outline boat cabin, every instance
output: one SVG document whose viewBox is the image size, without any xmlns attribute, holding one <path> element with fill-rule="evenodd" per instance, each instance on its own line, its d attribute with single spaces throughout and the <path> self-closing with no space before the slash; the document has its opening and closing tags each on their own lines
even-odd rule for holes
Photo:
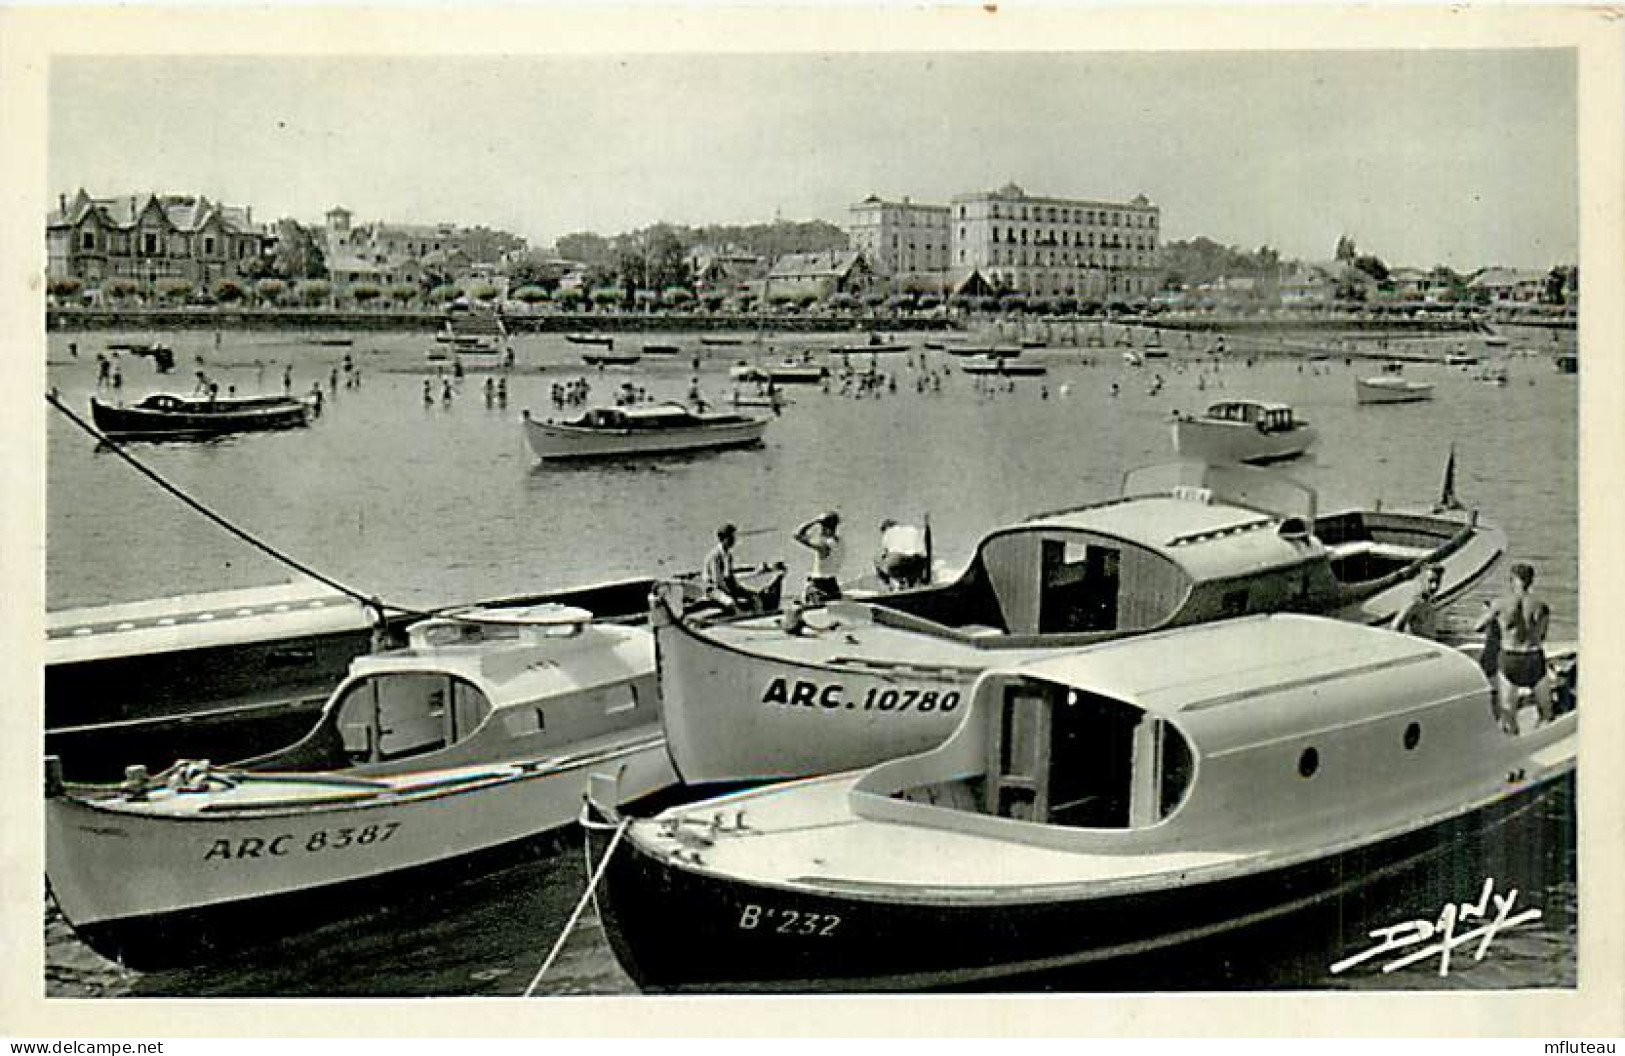
<svg viewBox="0 0 1625 1056">
<path fill-rule="evenodd" d="M 1251 425 L 1264 433 L 1290 432 L 1301 424 L 1295 420 L 1292 408 L 1284 404 L 1242 400 L 1213 403 L 1204 414 L 1206 420 Z"/>
<path fill-rule="evenodd" d="M 678 402 L 651 405 L 623 407 L 601 407 L 589 409 L 578 418 L 562 424 L 581 428 L 624 431 L 655 431 L 701 427 L 723 421 L 740 421 L 745 420 L 733 415 L 698 414 Z"/>
<path fill-rule="evenodd" d="M 428 755 L 436 766 L 538 755 L 658 721 L 652 637 L 642 629 L 594 623 L 588 611 L 551 603 L 519 608 L 475 608 L 434 617 L 409 627 L 407 647 L 356 659 L 310 734 L 283 751 L 244 762 L 245 768 L 298 770 L 345 769 L 368 774 L 422 768 Z"/>
<path fill-rule="evenodd" d="M 1096 841 L 1166 844 L 1185 852 L 1221 843 L 1235 847 L 1237 833 L 1253 832 L 1264 844 L 1289 834 L 1346 828 L 1363 807 L 1403 812 L 1427 801 L 1423 791 L 1449 790 L 1451 775 L 1482 768 L 1479 754 L 1500 737 L 1489 709 L 1490 687 L 1473 659 L 1449 647 L 1406 635 L 1318 617 L 1273 614 L 1107 643 L 981 676 L 969 712 L 952 738 L 931 752 L 884 764 L 860 780 L 853 795 L 854 810 L 867 817 L 992 834 L 1042 845 L 1083 848 Z"/>
</svg>

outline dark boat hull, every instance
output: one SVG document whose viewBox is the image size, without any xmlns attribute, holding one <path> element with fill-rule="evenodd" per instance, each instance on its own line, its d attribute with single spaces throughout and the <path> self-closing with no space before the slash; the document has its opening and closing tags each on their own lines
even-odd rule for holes
<svg viewBox="0 0 1625 1056">
<path fill-rule="evenodd" d="M 1073 978 L 1077 989 L 1090 989 L 1089 975 L 1222 939 L 1240 942 L 1256 928 L 1291 920 L 1293 941 L 1311 952 L 1323 951 L 1322 969 L 1373 944 L 1367 930 L 1402 923 L 1404 906 L 1416 905 L 1432 920 L 1447 903 L 1477 899 L 1479 889 L 1461 890 L 1450 880 L 1494 857 L 1470 884 L 1495 876 L 1499 889 L 1539 871 L 1540 841 L 1501 839 L 1508 827 L 1534 824 L 1548 798 L 1574 789 L 1572 776 L 1525 790 L 1464 816 L 1350 852 L 1245 877 L 1088 900 L 1039 900 L 968 905 L 912 890 L 898 897 L 821 894 L 770 888 L 666 865 L 623 840 L 602 881 L 598 905 L 608 938 L 621 966 L 645 992 L 843 992 L 964 988 L 1046 989 L 1045 980 Z M 1193 986 L 1218 985 L 1223 980 L 1194 979 Z M 1324 974 L 1301 985 L 1324 985 Z"/>
<path fill-rule="evenodd" d="M 298 401 L 289 401 L 284 405 L 247 410 L 214 412 L 177 410 L 173 411 L 114 406 L 92 399 L 92 416 L 97 429 L 107 436 L 129 439 L 156 439 L 210 437 L 243 432 L 272 431 L 302 427 L 308 424 L 311 409 Z"/>
</svg>

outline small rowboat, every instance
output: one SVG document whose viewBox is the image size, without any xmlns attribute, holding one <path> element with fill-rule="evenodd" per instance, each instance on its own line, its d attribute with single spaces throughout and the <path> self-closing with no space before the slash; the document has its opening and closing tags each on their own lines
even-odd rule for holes
<svg viewBox="0 0 1625 1056">
<path fill-rule="evenodd" d="M 681 347 L 675 344 L 665 343 L 645 343 L 642 347 L 642 354 L 649 357 L 667 357 L 676 356 L 681 353 Z"/>
<path fill-rule="evenodd" d="M 641 361 L 642 353 L 636 350 L 617 351 L 607 347 L 601 351 L 589 351 L 581 353 L 583 361 L 589 365 L 600 367 L 609 366 L 631 366 Z"/>
<path fill-rule="evenodd" d="M 1021 376 L 1043 376 L 1047 374 L 1047 368 L 1044 364 L 1032 362 L 1016 362 L 1003 357 L 997 358 L 968 359 L 961 364 L 961 371 L 968 375 Z"/>
<path fill-rule="evenodd" d="M 601 346 L 608 347 L 613 345 L 613 337 L 605 334 L 571 333 L 565 335 L 565 340 L 571 344 Z"/>
<path fill-rule="evenodd" d="M 848 355 L 894 353 L 908 351 L 911 345 L 901 342 L 871 342 L 855 344 L 842 344 L 833 346 L 831 351 L 837 354 Z"/>
<path fill-rule="evenodd" d="M 708 346 L 736 346 L 744 344 L 746 340 L 743 336 L 735 335 L 719 335 L 707 334 L 700 337 L 700 344 Z"/>
</svg>

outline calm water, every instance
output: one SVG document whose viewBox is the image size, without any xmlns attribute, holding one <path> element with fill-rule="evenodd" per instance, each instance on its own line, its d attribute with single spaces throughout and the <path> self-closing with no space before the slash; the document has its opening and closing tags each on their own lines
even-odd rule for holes
<svg viewBox="0 0 1625 1056">
<path fill-rule="evenodd" d="M 807 565 L 787 536 L 798 523 L 832 506 L 842 511 L 854 564 L 874 546 L 880 518 L 929 519 L 939 555 L 962 559 L 982 533 L 1021 514 L 1115 494 L 1124 471 L 1171 457 L 1168 415 L 1229 396 L 1285 400 L 1321 431 L 1319 449 L 1288 471 L 1320 490 L 1322 506 L 1427 504 L 1437 496 L 1449 444 L 1457 444 L 1457 494 L 1509 533 L 1512 560 L 1530 560 L 1554 609 L 1554 637 L 1577 635 L 1577 382 L 1552 371 L 1546 333 L 1513 336 L 1543 354 L 1509 359 L 1511 385 L 1487 386 L 1460 369 L 1418 364 L 1407 373 L 1438 385 L 1431 404 L 1356 407 L 1352 379 L 1372 366 L 1266 358 L 1245 367 L 1246 342 L 1231 338 L 1232 358 L 1218 369 L 1191 356 L 1129 369 L 1115 349 L 1027 352 L 1050 367 L 1048 379 L 1017 379 L 1014 392 L 987 392 L 953 372 L 937 392 L 915 392 L 920 353 L 880 357 L 898 390 L 862 399 L 800 386 L 761 449 L 611 466 L 540 468 L 522 438 L 521 408 L 546 417 L 553 383 L 585 375 L 604 399 L 627 380 L 662 398 L 685 393 L 697 344 L 677 361 L 599 372 L 580 366 L 579 349 L 552 335 L 521 337 L 506 409 L 485 405 L 482 375 L 468 375 L 451 404 L 423 401 L 424 335 L 360 335 L 351 349 L 313 347 L 295 335 L 165 334 L 179 355 L 176 374 L 160 380 L 146 361 L 122 359 L 127 400 L 155 390 L 188 391 L 197 362 L 240 394 L 280 390 L 282 365 L 293 363 L 295 392 L 319 380 L 331 399 L 312 429 L 203 443 L 140 445 L 143 461 L 205 504 L 332 577 L 397 604 L 423 605 L 697 567 L 722 519 L 741 525 L 743 560 L 785 559 L 797 587 Z M 229 994 L 510 994 L 522 991 L 556 937 L 583 884 L 579 844 L 568 838 L 553 853 L 458 888 L 426 910 L 419 906 L 298 939 L 223 968 L 139 976 L 111 967 L 74 942 L 59 920 L 47 922 L 52 993 Z M 52 411 L 49 420 L 47 587 L 53 608 L 279 581 L 285 570 L 167 497 Z M 1538 843 L 1540 921 L 1501 938 L 1486 961 L 1438 979 L 1436 966 L 1335 978 L 1281 958 L 1258 985 L 1389 986 L 1557 986 L 1574 984 L 1573 806 L 1562 800 L 1528 837 Z M 579 929 L 546 988 L 553 993 L 627 988 L 593 927 Z M 52 335 L 50 381 L 82 413 L 95 382 L 94 356 L 114 334 Z M 714 401 L 728 396 L 727 366 L 752 350 L 708 348 L 700 369 L 702 389 Z M 327 391 L 329 372 L 348 351 L 362 370 L 361 388 Z M 343 935 L 344 966 L 311 954 Z M 1461 875 L 1457 898 L 1473 900 L 1484 877 Z M 782 350 L 836 339 L 768 339 Z M 923 362 L 935 370 L 953 359 L 932 351 Z"/>
</svg>

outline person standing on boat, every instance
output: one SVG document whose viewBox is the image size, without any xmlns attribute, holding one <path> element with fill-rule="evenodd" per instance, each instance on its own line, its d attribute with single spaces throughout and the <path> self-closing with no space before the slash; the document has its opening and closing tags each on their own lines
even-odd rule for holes
<svg viewBox="0 0 1625 1056">
<path fill-rule="evenodd" d="M 725 523 L 716 530 L 717 543 L 707 555 L 702 570 L 702 583 L 706 598 L 729 613 L 754 609 L 758 603 L 755 594 L 737 581 L 732 551 L 737 538 L 737 527 L 731 523 Z"/>
<path fill-rule="evenodd" d="M 1410 600 L 1394 619 L 1393 626 L 1395 630 L 1428 639 L 1436 639 L 1438 635 L 1438 624 L 1439 608 L 1437 596 L 1443 575 L 1442 566 L 1430 565 L 1418 577 L 1415 592 Z"/>
<path fill-rule="evenodd" d="M 840 518 L 838 512 L 830 511 L 801 525 L 794 533 L 794 540 L 813 551 L 813 565 L 806 584 L 804 598 L 808 605 L 816 605 L 839 599 L 841 595 L 838 579 L 844 555 L 844 543 L 838 535 Z"/>
<path fill-rule="evenodd" d="M 1519 698 L 1526 693 L 1534 698 L 1541 722 L 1549 722 L 1553 716 L 1546 660 L 1543 648 L 1549 624 L 1550 610 L 1546 602 L 1532 592 L 1535 570 L 1528 563 L 1516 563 L 1509 571 L 1509 591 L 1488 606 L 1475 624 L 1474 630 L 1484 630 L 1493 624 L 1498 632 L 1500 654 L 1497 705 L 1502 726 L 1508 733 L 1517 734 L 1516 716 Z"/>
<path fill-rule="evenodd" d="M 888 589 L 904 589 L 926 585 L 930 578 L 930 549 L 929 530 L 902 524 L 888 518 L 880 522 L 880 548 L 875 561 L 876 573 Z"/>
</svg>

